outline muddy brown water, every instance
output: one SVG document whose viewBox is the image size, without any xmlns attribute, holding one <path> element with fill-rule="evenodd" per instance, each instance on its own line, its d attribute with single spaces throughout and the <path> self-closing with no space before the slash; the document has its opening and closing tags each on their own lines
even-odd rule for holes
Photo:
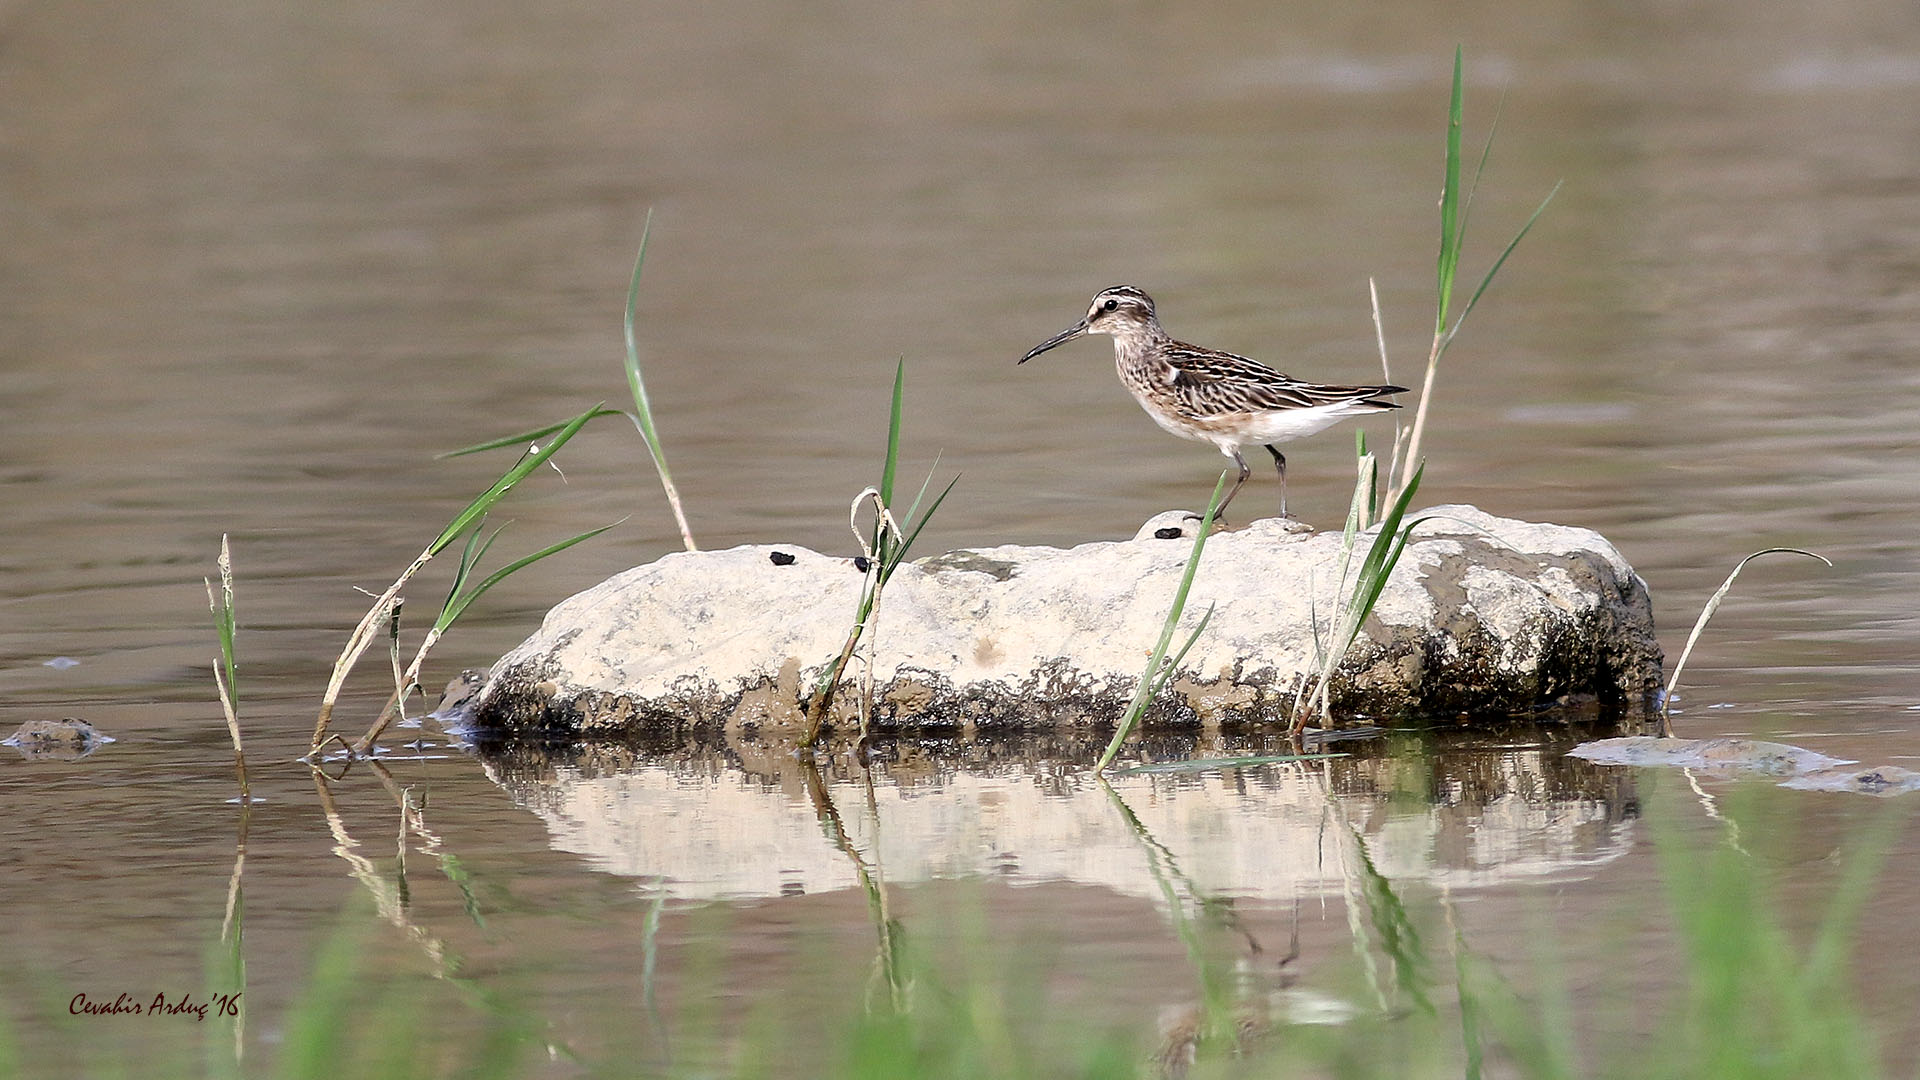
<svg viewBox="0 0 1920 1080">
<path fill-rule="evenodd" d="M 950 910 L 1053 945 L 1062 1009 L 1138 1026 L 1195 992 L 1146 848 L 1078 768 L 1084 745 L 911 751 L 878 772 L 872 802 L 853 775 L 807 780 L 750 749 L 616 761 L 480 761 L 439 742 L 391 766 L 395 786 L 431 792 L 426 822 L 468 876 L 463 894 L 418 839 L 399 891 L 394 796 L 365 769 L 333 786 L 334 829 L 299 754 L 332 656 L 375 590 L 504 462 L 432 454 L 621 399 L 619 312 L 642 217 L 656 210 L 638 331 L 669 456 L 704 546 L 768 540 L 849 551 L 845 505 L 878 471 L 893 362 L 908 358 L 905 475 L 961 475 L 924 547 L 1118 538 L 1156 511 L 1203 502 L 1220 459 L 1157 431 L 1119 388 L 1103 342 L 1073 344 L 1016 370 L 1012 361 L 1118 280 L 1151 290 L 1172 333 L 1330 382 L 1377 378 L 1366 280 L 1378 278 L 1396 379 L 1417 380 L 1427 334 L 1448 48 L 1467 44 L 1471 143 L 1507 93 L 1492 169 L 1474 206 L 1467 274 L 1476 275 L 1556 180 L 1565 185 L 1446 359 L 1433 411 L 1425 497 L 1602 530 L 1648 579 L 1670 656 L 1727 568 L 1750 549 L 1795 544 L 1835 560 L 1752 565 L 1690 664 L 1680 721 L 1686 735 L 1760 734 L 1879 764 L 1918 757 L 1916 355 L 1920 332 L 1920 31 L 1907 4 L 1741 6 L 1294 10 L 1266 4 L 913 8 L 584 2 L 565 5 L 0 4 L 0 726 L 79 715 L 120 740 L 77 762 L 0 760 L 6 967 L 94 997 L 197 988 L 233 872 L 238 811 L 207 668 L 215 647 L 200 581 L 227 531 L 240 575 L 242 713 L 262 796 L 246 825 L 247 1052 L 270 1056 L 313 949 L 346 921 L 402 986 L 458 957 L 468 978 L 523 995 L 555 1041 L 598 1054 L 655 957 L 660 1001 L 747 1002 L 784 989 L 858 998 L 873 944 L 850 859 L 818 825 L 824 795 L 856 852 L 888 854 L 906 925 L 948 944 Z M 1329 813 L 1360 825 L 1382 867 L 1413 894 L 1450 893 L 1476 946 L 1525 972 L 1541 936 L 1558 939 L 1574 1002 L 1622 1029 L 1678 980 L 1642 803 L 1661 792 L 1682 834 L 1711 837 L 1722 827 L 1679 774 L 1570 769 L 1556 732 L 1527 732 L 1418 754 L 1394 773 L 1284 767 L 1125 777 L 1115 790 L 1202 895 L 1231 898 L 1255 934 L 1277 937 L 1302 897 L 1309 970 L 1348 954 L 1340 875 L 1296 846 Z M 606 424 L 515 497 L 502 549 L 524 550 L 631 514 L 619 531 L 502 585 L 435 654 L 436 678 L 492 661 L 562 596 L 678 545 L 638 438 Z M 1916 837 L 1902 838 L 1864 918 L 1861 999 L 1900 1061 L 1914 1038 Z M 1880 808 L 1869 799 L 1768 791 L 1756 811 L 1783 848 L 1769 864 L 1792 926 L 1812 925 L 1833 879 L 1829 855 Z M 1292 509 L 1330 527 L 1345 507 L 1350 429 L 1290 449 Z M 26 1019 L 25 1040 L 102 1053 L 179 1033 Z M 375 657 L 342 712 L 363 721 L 379 702 Z M 1260 472 L 1235 508 L 1271 505 L 1274 485 Z M 451 1045 L 486 1022 L 472 1013 L 436 1030 Z M 1171 743 L 1167 758 L 1261 748 Z M 649 830 L 656 806 L 684 828 Z"/>
</svg>

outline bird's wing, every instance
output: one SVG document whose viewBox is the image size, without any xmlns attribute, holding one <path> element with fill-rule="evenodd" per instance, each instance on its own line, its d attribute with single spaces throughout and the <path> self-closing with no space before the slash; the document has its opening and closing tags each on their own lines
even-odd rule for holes
<svg viewBox="0 0 1920 1080">
<path fill-rule="evenodd" d="M 1326 385 L 1303 382 L 1249 358 L 1176 342 L 1164 348 L 1162 354 L 1173 370 L 1169 385 L 1199 414 L 1272 411 L 1363 401 L 1385 408 L 1395 407 L 1392 403 L 1372 400 L 1386 394 L 1402 392 L 1404 388 L 1387 385 L 1359 386 Z"/>
</svg>

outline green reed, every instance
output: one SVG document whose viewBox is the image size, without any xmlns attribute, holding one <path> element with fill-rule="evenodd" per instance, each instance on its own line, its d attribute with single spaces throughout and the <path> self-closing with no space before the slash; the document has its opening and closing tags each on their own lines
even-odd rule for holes
<svg viewBox="0 0 1920 1080">
<path fill-rule="evenodd" d="M 633 423 L 646 445 L 687 551 L 698 550 L 686 518 L 684 507 L 669 469 L 645 384 L 635 323 L 639 288 L 651 226 L 652 213 L 649 209 L 631 274 L 623 316 L 624 372 L 635 410 L 631 413 L 610 409 L 598 410 L 593 417 L 623 415 Z M 535 442 L 563 429 L 565 422 L 488 440 L 439 455 L 447 458 Z"/>
<path fill-rule="evenodd" d="M 1343 531 L 1341 558 L 1335 594 L 1345 590 L 1332 615 L 1329 639 L 1322 641 L 1316 616 L 1314 630 L 1319 667 L 1304 682 L 1294 701 L 1291 733 L 1297 741 L 1309 719 L 1330 720 L 1330 688 L 1340 662 L 1346 658 L 1397 565 L 1414 528 L 1429 519 L 1425 516 L 1402 522 L 1424 474 L 1424 464 L 1414 470 L 1407 484 L 1399 491 L 1378 524 L 1349 586 L 1348 581 L 1352 555 L 1375 494 L 1376 460 L 1372 454 L 1362 453 L 1357 464 L 1358 476 Z"/>
<path fill-rule="evenodd" d="M 1425 518 L 1401 524 L 1425 469 L 1420 450 L 1440 360 L 1505 263 L 1560 189 L 1557 183 L 1490 266 L 1462 307 L 1454 309 L 1455 286 L 1474 195 L 1489 159 L 1498 122 L 1497 114 L 1469 183 L 1462 190 L 1463 50 L 1455 47 L 1445 144 L 1445 170 L 1440 207 L 1440 241 L 1436 264 L 1436 311 L 1433 338 L 1413 425 L 1395 438 L 1383 488 L 1379 460 L 1367 450 L 1364 432 L 1356 435 L 1358 475 L 1344 530 L 1338 589 L 1347 590 L 1333 614 L 1331 641 L 1321 641 L 1315 619 L 1318 670 L 1306 678 L 1295 698 L 1291 729 L 1296 741 L 1309 719 L 1330 719 L 1330 686 L 1338 666 L 1350 650 L 1399 559 L 1412 530 Z M 1369 281 L 1373 321 L 1385 379 L 1391 381 L 1377 288 Z M 1348 574 L 1357 533 L 1381 522 L 1348 589 Z"/>
<path fill-rule="evenodd" d="M 1115 732 L 1095 766 L 1095 775 L 1104 773 L 1150 705 L 1174 674 L 1209 622 L 1215 609 L 1211 604 L 1170 662 L 1166 660 L 1167 652 L 1179 622 L 1183 615 L 1189 592 L 1216 516 L 1230 470 L 1222 472 L 1198 526 L 1191 550 L 1155 647 L 1142 674 L 1134 695 L 1116 726 Z"/>
<path fill-rule="evenodd" d="M 841 650 L 822 671 L 806 701 L 800 745 L 807 748 L 816 744 L 848 667 L 864 641 L 869 651 L 865 668 L 866 690 L 860 703 L 860 738 L 866 739 L 872 706 L 872 650 L 884 586 L 903 562 L 915 540 L 958 481 L 957 475 L 921 513 L 920 509 L 934 477 L 931 470 L 905 515 L 905 525 L 891 512 L 901 439 L 904 375 L 904 358 L 897 362 L 890 404 L 888 436 L 880 486 L 867 488 L 854 498 L 851 511 L 856 539 L 862 544 L 864 568 L 862 589 L 855 616 Z M 868 505 L 875 511 L 872 529 L 863 536 L 858 524 L 858 513 Z"/>
<path fill-rule="evenodd" d="M 405 586 L 424 565 L 457 541 L 480 528 L 486 515 L 520 482 L 551 459 L 589 421 L 608 412 L 598 405 L 549 430 L 552 436 L 547 443 L 524 452 L 517 463 L 459 512 L 377 599 L 357 625 L 332 670 L 311 741 L 311 751 L 317 751 L 330 739 L 345 739 L 327 734 L 332 714 L 348 674 L 377 637 L 382 626 L 390 623 Z M 423 647 L 379 719 L 358 744 L 349 747 L 356 753 L 365 753 L 417 678 L 426 654 L 446 627 L 440 625 Z M 590 531 L 517 564 L 483 583 L 480 593 L 511 571 L 597 533 Z M 448 625 L 447 607 L 443 606 L 442 617 Z M 465 604 L 459 604 L 454 616 L 465 610 Z"/>
<path fill-rule="evenodd" d="M 482 540 L 486 520 L 484 514 L 469 526 L 451 586 L 438 614 L 419 647 L 412 662 L 401 672 L 398 663 L 398 605 L 394 606 L 391 634 L 394 646 L 396 694 L 368 730 L 351 748 L 357 754 L 366 754 L 393 719 L 404 712 L 402 705 L 407 694 L 418 688 L 418 681 L 426 656 L 471 604 L 504 579 L 526 567 L 615 528 L 626 519 L 577 534 L 506 564 L 472 586 L 467 586 L 478 564 L 506 526 L 502 525 Z"/>
<path fill-rule="evenodd" d="M 1440 204 L 1440 242 L 1437 260 L 1437 296 L 1435 329 L 1419 400 L 1403 458 L 1396 453 L 1400 466 L 1399 488 L 1409 487 L 1419 463 L 1422 439 L 1439 361 L 1506 261 L 1555 196 L 1561 186 L 1558 182 L 1497 257 L 1457 315 L 1453 310 L 1454 285 L 1462 253 L 1473 196 L 1488 161 L 1493 143 L 1493 129 L 1489 132 L 1472 179 L 1464 194 L 1461 189 L 1461 141 L 1463 106 L 1463 53 L 1457 46 L 1454 60 L 1446 139 L 1445 177 Z M 1391 489 L 1387 496 L 1389 503 L 1397 496 Z"/>
<path fill-rule="evenodd" d="M 653 416 L 643 379 L 635 330 L 635 311 L 644 257 L 653 212 L 649 209 L 631 276 L 624 317 L 625 373 L 636 411 L 630 416 L 644 439 L 682 536 L 685 549 L 691 552 L 698 550 L 686 518 L 684 509 L 668 468 Z"/>
</svg>

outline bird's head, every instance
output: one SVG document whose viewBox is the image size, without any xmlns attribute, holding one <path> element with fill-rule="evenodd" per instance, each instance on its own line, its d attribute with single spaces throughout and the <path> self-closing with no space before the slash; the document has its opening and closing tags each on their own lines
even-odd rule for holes
<svg viewBox="0 0 1920 1080">
<path fill-rule="evenodd" d="M 1048 339 L 1027 352 L 1017 363 L 1023 363 L 1063 343 L 1088 334 L 1106 334 L 1121 338 L 1147 334 L 1157 334 L 1159 330 L 1152 299 L 1138 288 L 1126 285 L 1117 285 L 1105 289 L 1094 296 L 1085 315 L 1079 322 Z"/>
</svg>

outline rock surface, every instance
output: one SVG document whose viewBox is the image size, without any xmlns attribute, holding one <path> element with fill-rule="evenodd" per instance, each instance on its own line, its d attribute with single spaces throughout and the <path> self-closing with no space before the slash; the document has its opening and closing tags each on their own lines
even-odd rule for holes
<svg viewBox="0 0 1920 1080">
<path fill-rule="evenodd" d="M 0 745 L 12 746 L 28 759 L 47 760 L 75 760 L 91 753 L 102 744 L 117 741 L 82 719 L 68 717 L 56 721 L 36 720 L 25 722 L 10 736 L 0 741 Z"/>
<path fill-rule="evenodd" d="M 777 731 L 800 724 L 800 702 L 845 641 L 863 585 L 854 561 L 783 545 L 749 545 L 722 551 L 673 554 L 618 575 L 555 606 L 537 633 L 497 663 L 471 715 L 476 732 L 683 736 L 703 730 Z M 1333 684 L 1335 711 L 1342 715 L 1493 719 L 1555 707 L 1633 720 L 1647 715 L 1663 663 L 1645 585 L 1608 541 L 1590 530 L 1497 518 L 1467 506 L 1443 506 L 1417 530 Z M 1110 724 L 1124 711 L 1159 634 L 1192 544 L 1155 535 L 1180 525 L 1177 513 L 1149 523 L 1134 540 L 1060 548 L 1007 546 L 949 552 L 902 566 L 886 586 L 874 641 L 875 725 L 885 728 L 1024 729 Z M 1316 668 L 1316 618 L 1324 639 L 1340 599 L 1341 535 L 1303 531 L 1296 521 L 1267 520 L 1209 538 L 1181 625 L 1188 629 L 1213 605 L 1211 621 L 1147 716 L 1149 723 L 1281 723 L 1303 675 Z M 858 696 L 849 688 L 838 697 L 836 723 L 844 725 Z"/>
</svg>

